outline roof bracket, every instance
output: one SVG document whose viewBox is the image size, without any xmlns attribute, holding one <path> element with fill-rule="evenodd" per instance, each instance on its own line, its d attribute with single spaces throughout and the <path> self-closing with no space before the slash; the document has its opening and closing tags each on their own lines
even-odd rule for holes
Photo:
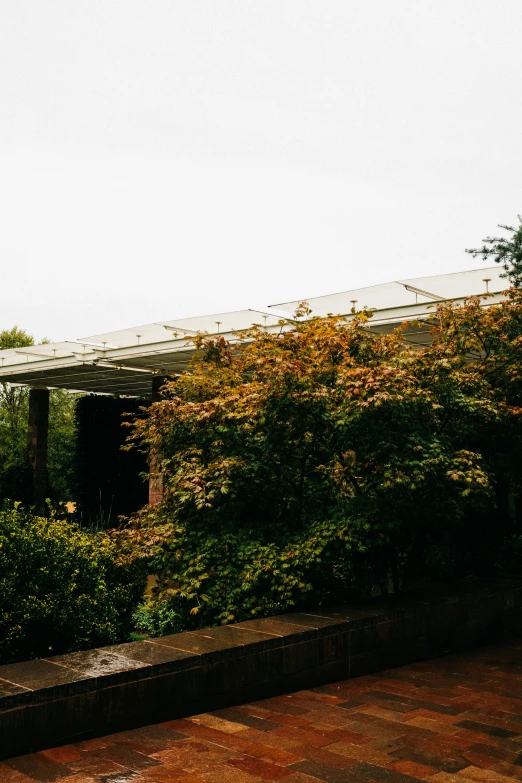
<svg viewBox="0 0 522 783">
<path fill-rule="evenodd" d="M 445 297 L 440 296 L 415 287 L 405 283 L 398 281 L 407 290 L 418 295 L 421 295 L 429 299 L 436 301 L 445 301 Z"/>
</svg>

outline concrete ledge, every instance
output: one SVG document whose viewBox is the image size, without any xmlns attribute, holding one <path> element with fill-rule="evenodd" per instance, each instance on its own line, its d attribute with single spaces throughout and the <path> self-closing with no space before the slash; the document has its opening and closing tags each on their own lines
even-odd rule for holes
<svg viewBox="0 0 522 783">
<path fill-rule="evenodd" d="M 0 759 L 135 726 L 192 714 L 362 675 L 516 635 L 522 631 L 522 581 L 506 580 L 457 585 L 421 593 L 411 593 L 405 598 L 288 614 L 132 643 L 13 664 L 0 667 Z"/>
</svg>

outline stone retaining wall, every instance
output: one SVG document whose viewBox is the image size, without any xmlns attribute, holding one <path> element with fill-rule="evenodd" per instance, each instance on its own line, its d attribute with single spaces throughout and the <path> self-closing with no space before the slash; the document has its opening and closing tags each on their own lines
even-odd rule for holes
<svg viewBox="0 0 522 783">
<path fill-rule="evenodd" d="M 188 715 L 370 673 L 519 634 L 522 629 L 522 581 L 509 580 L 455 585 L 447 589 L 408 595 L 407 599 L 370 602 L 364 605 L 329 608 L 248 621 L 231 625 L 8 665 L 0 666 L 0 759 L 135 726 Z"/>
</svg>

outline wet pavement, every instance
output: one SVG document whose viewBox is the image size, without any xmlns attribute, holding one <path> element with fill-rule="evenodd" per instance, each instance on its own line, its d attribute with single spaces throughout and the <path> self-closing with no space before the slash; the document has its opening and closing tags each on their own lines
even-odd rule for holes
<svg viewBox="0 0 522 783">
<path fill-rule="evenodd" d="M 283 780 L 287 783 L 411 783 L 419 780 L 447 783 L 522 781 L 522 642 L 510 642 L 317 688 L 180 720 L 175 720 L 14 758 L 0 763 L 0 783 L 210 783 L 248 783 Z"/>
</svg>

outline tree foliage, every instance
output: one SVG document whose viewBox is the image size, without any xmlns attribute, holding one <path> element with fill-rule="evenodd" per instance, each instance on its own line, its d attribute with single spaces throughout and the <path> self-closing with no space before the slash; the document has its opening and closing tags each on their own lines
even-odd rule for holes
<svg viewBox="0 0 522 783">
<path fill-rule="evenodd" d="M 29 391 L 28 387 L 0 382 L 0 500 L 6 498 L 32 505 L 32 473 L 27 461 L 27 432 Z M 75 443 L 75 430 L 74 413 L 77 396 L 60 389 L 55 389 L 50 392 L 48 457 L 49 496 L 57 501 L 70 501 L 73 478 Z M 0 331 L 0 350 L 28 347 L 34 345 L 34 339 L 24 330 L 15 325 L 12 329 Z"/>
<path fill-rule="evenodd" d="M 0 386 L 0 458 L 1 472 L 4 473 L 13 468 L 24 464 L 26 459 L 26 450 L 28 403 L 28 391 L 26 387 L 15 386 L 1 381 Z M 19 348 L 34 345 L 34 339 L 26 332 L 15 325 L 10 330 L 6 329 L 0 332 L 0 350 Z"/>
<path fill-rule="evenodd" d="M 465 250 L 475 257 L 479 256 L 486 262 L 492 260 L 502 266 L 504 270 L 502 276 L 509 279 L 511 285 L 518 289 L 522 289 L 522 217 L 518 215 L 519 227 L 501 224 L 497 227 L 506 231 L 508 236 L 490 236 L 483 239 L 483 247 Z"/>
<path fill-rule="evenodd" d="M 520 419 L 521 389 L 522 297 L 514 290 L 508 302 L 485 310 L 483 300 L 473 299 L 464 308 L 440 304 L 431 326 L 432 338 L 424 348 L 407 344 L 403 327 L 391 335 L 369 331 L 369 315 L 361 312 L 348 322 L 339 318 L 307 318 L 303 309 L 292 326 L 281 322 L 278 333 L 257 327 L 237 335 L 234 341 L 202 335 L 195 340 L 198 350 L 190 371 L 166 386 L 163 400 L 152 405 L 149 418 L 135 422 L 134 441 L 163 454 L 164 502 L 144 509 L 119 535 L 123 546 L 138 547 L 159 579 L 155 603 L 175 606 L 185 624 L 225 622 L 281 611 L 300 603 L 315 604 L 369 593 L 377 584 L 386 587 L 390 573 L 397 589 L 428 573 L 459 567 L 472 549 L 487 550 L 496 535 L 482 522 L 495 506 L 500 475 L 512 492 L 520 491 L 518 472 L 512 469 L 521 456 Z"/>
<path fill-rule="evenodd" d="M 13 348 L 26 347 L 34 345 L 34 338 L 24 330 L 15 325 L 10 329 L 5 329 L 0 331 L 0 350 L 13 349 Z"/>
<path fill-rule="evenodd" d="M 48 489 L 51 500 L 59 503 L 75 500 L 76 467 L 75 463 L 77 436 L 75 412 L 78 402 L 83 398 L 83 394 L 74 394 L 62 389 L 54 389 L 50 391 L 49 412 L 48 461 Z"/>
</svg>

